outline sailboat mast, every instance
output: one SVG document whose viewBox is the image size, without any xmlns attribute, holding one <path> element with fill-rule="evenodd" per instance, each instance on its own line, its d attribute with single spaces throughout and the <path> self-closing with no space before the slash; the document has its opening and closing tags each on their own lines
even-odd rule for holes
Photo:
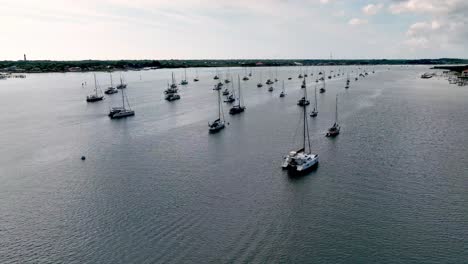
<svg viewBox="0 0 468 264">
<path fill-rule="evenodd" d="M 218 119 L 221 120 L 221 99 L 220 90 L 218 90 Z"/>
<path fill-rule="evenodd" d="M 96 98 L 98 96 L 97 89 L 97 85 L 96 74 L 94 74 L 94 80 L 95 86 L 95 90 Z"/>
<path fill-rule="evenodd" d="M 304 86 L 304 97 L 306 101 L 307 98 L 307 90 L 306 79 L 304 76 L 304 82 L 303 80 Z"/>
<path fill-rule="evenodd" d="M 240 81 L 240 77 L 238 74 L 238 94 L 239 98 L 238 102 L 239 108 L 241 105 L 241 88 Z"/>
<path fill-rule="evenodd" d="M 109 73 L 110 75 L 110 79 L 111 87 L 113 87 L 113 82 L 112 75 L 113 74 Z"/>
<path fill-rule="evenodd" d="M 317 89 L 317 85 L 316 84 L 314 91 L 315 95 L 314 96 L 315 105 L 314 108 L 316 111 L 318 107 L 317 106 L 317 94 L 316 93 Z"/>
<path fill-rule="evenodd" d="M 172 84 L 175 84 L 175 79 L 173 71 L 172 74 Z"/>
<path fill-rule="evenodd" d="M 306 147 L 305 143 L 306 139 L 306 121 L 307 123 L 306 114 L 307 109 L 306 111 L 306 109 L 307 105 L 304 105 L 303 110 L 304 108 L 303 113 L 303 149 L 305 152 L 305 147 Z"/>
<path fill-rule="evenodd" d="M 124 90 L 123 88 L 121 92 L 122 96 L 122 107 L 125 111 L 125 105 L 124 94 Z"/>
<path fill-rule="evenodd" d="M 184 80 L 187 80 L 187 72 L 185 67 L 184 72 Z"/>
<path fill-rule="evenodd" d="M 338 93 L 336 96 L 336 104 L 335 119 L 335 124 L 338 123 Z"/>
<path fill-rule="evenodd" d="M 285 92 L 285 83 L 283 79 L 282 84 L 282 91 Z"/>
</svg>

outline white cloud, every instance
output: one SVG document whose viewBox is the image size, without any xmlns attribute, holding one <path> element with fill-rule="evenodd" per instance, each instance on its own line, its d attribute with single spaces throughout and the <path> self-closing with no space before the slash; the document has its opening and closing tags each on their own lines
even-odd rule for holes
<svg viewBox="0 0 468 264">
<path fill-rule="evenodd" d="M 367 15 L 375 15 L 385 6 L 382 4 L 369 4 L 362 8 L 363 13 Z"/>
<path fill-rule="evenodd" d="M 468 41 L 468 19 L 466 15 L 468 12 L 468 1 L 464 0 L 403 0 L 389 6 L 390 12 L 394 14 L 418 14 L 428 16 L 427 20 L 410 25 L 406 33 L 407 38 L 405 44 L 411 48 L 428 49 L 449 49 L 463 51 L 465 46 Z"/>
<path fill-rule="evenodd" d="M 368 22 L 368 21 L 364 19 L 354 18 L 350 20 L 349 20 L 348 24 L 354 26 L 367 24 Z"/>
</svg>

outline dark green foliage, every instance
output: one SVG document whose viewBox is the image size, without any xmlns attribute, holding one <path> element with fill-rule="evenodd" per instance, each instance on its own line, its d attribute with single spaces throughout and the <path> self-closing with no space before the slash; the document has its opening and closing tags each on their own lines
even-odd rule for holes
<svg viewBox="0 0 468 264">
<path fill-rule="evenodd" d="M 239 60 L 116 60 L 108 61 L 94 60 L 72 61 L 51 61 L 47 60 L 27 61 L 0 61 L 0 71 L 23 72 L 66 72 L 78 66 L 83 71 L 101 71 L 124 70 L 135 70 L 147 68 L 173 68 L 196 67 L 240 67 L 271 66 L 286 66 L 303 65 L 307 66 L 320 65 L 433 65 L 456 64 L 467 64 L 468 60 L 462 59 L 456 59 L 444 58 L 442 59 L 398 60 L 388 60 L 384 59 L 368 60 L 323 60 L 305 59 L 295 60 L 291 59 L 275 60 L 263 60 L 259 59 Z"/>
</svg>

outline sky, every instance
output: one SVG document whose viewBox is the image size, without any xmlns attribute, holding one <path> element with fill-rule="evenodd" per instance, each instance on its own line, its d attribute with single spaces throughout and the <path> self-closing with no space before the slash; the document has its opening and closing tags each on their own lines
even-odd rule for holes
<svg viewBox="0 0 468 264">
<path fill-rule="evenodd" d="M 30 60 L 46 59 L 55 60 L 112 59 L 329 59 L 332 55 L 333 59 L 468 58 L 468 0 L 239 0 L 0 0 L 0 60 L 22 60 L 24 52 Z"/>
</svg>

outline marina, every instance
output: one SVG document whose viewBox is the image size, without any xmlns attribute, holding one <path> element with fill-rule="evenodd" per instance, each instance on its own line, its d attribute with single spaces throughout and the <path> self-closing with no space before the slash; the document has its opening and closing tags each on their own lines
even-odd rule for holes
<svg viewBox="0 0 468 264">
<path fill-rule="evenodd" d="M 116 121 L 108 117 L 110 109 L 122 106 L 122 90 L 96 103 L 86 103 L 84 98 L 95 90 L 93 73 L 77 72 L 71 73 L 27 74 L 27 78 L 10 79 L 0 82 L 0 96 L 9 98 L 4 103 L 10 114 L 0 116 L 2 132 L 9 137 L 0 137 L 0 203 L 2 210 L 2 227 L 0 231 L 0 263 L 39 262 L 45 259 L 52 263 L 119 263 L 124 262 L 175 263 L 305 263 L 313 259 L 315 263 L 334 263 L 343 260 L 354 263 L 426 263 L 436 259 L 452 263 L 463 263 L 467 256 L 463 250 L 468 228 L 465 221 L 468 214 L 466 194 L 468 164 L 466 160 L 468 140 L 463 132 L 468 128 L 466 100 L 468 88 L 448 84 L 448 78 L 426 66 L 377 66 L 348 89 L 343 89 L 348 75 L 356 66 L 322 66 L 307 68 L 306 88 L 301 89 L 304 77 L 298 80 L 299 67 L 255 67 L 249 81 L 241 81 L 242 104 L 249 109 L 240 115 L 223 115 L 230 107 L 222 101 L 222 89 L 213 90 L 215 75 L 228 70 L 211 68 L 187 69 L 187 76 L 196 76 L 200 80 L 181 87 L 171 76 L 182 76 L 185 69 L 164 69 L 135 72 L 113 72 L 114 78 L 122 74 L 127 85 L 125 93 L 136 115 Z M 282 168 L 285 156 L 302 148 L 304 141 L 304 113 L 306 117 L 311 154 L 320 156 L 320 163 L 304 175 L 296 176 Z M 327 93 L 315 93 L 315 72 L 323 71 L 327 74 L 340 69 L 340 75 L 327 81 Z M 278 88 L 269 93 L 267 86 L 257 88 L 259 76 L 278 71 Z M 325 135 L 339 112 L 339 137 L 327 139 Z M 183 97 L 177 102 L 167 102 L 165 90 L 173 88 Z M 109 73 L 96 73 L 97 84 L 108 87 Z M 306 91 L 312 101 L 308 107 L 298 107 L 297 103 Z M 246 70 L 241 67 L 229 67 L 230 75 L 244 77 Z M 421 74 L 432 71 L 438 74 L 430 79 L 421 79 Z M 238 86 L 235 80 L 226 86 L 237 94 Z M 309 115 L 315 105 L 320 114 L 312 119 Z M 283 82 L 288 95 L 279 100 Z M 209 133 L 214 121 L 219 133 Z"/>
</svg>

